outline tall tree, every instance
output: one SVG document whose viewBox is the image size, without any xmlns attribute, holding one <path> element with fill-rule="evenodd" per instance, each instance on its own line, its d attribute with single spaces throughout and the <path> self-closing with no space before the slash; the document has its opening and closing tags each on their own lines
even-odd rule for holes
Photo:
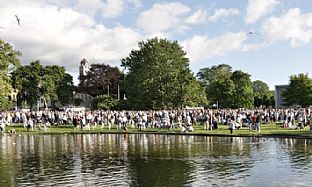
<svg viewBox="0 0 312 187">
<path fill-rule="evenodd" d="M 253 107 L 254 98 L 253 95 L 253 87 L 252 82 L 250 78 L 250 75 L 246 73 L 239 70 L 235 71 L 234 71 L 231 77 L 232 80 L 235 86 L 233 94 L 233 107 L 236 108 L 249 108 Z"/>
<path fill-rule="evenodd" d="M 250 75 L 246 73 L 239 70 L 232 72 L 232 66 L 225 64 L 221 64 L 219 65 L 200 69 L 197 76 L 201 82 L 205 87 L 208 100 L 215 104 L 218 103 L 219 106 L 225 108 L 232 108 L 245 107 L 249 108 L 253 106 L 253 92 L 252 83 L 250 79 Z"/>
<path fill-rule="evenodd" d="M 65 73 L 64 77 L 63 78 L 58 85 L 57 93 L 58 99 L 58 100 L 62 105 L 66 105 L 70 104 L 74 102 L 73 97 L 74 86 L 73 79 L 72 75 Z"/>
<path fill-rule="evenodd" d="M 34 105 L 35 105 L 40 97 L 44 97 L 46 100 L 50 100 L 53 105 L 59 100 L 62 104 L 67 104 L 72 101 L 73 87 L 72 76 L 66 73 L 65 67 L 57 66 L 42 66 L 39 61 L 29 63 L 31 64 L 29 65 L 22 66 L 16 69 L 12 74 L 12 78 L 14 82 L 14 86 L 20 91 L 19 97 L 19 104 L 20 106 L 22 101 L 26 101 L 32 109 Z"/>
<path fill-rule="evenodd" d="M 232 67 L 229 65 L 225 64 L 221 64 L 217 66 L 215 66 L 215 65 L 209 68 L 210 67 L 199 69 L 201 70 L 197 73 L 197 77 L 207 86 L 216 81 L 222 79 L 222 80 L 229 79 L 231 78 L 232 72 Z"/>
<path fill-rule="evenodd" d="M 39 61 L 31 62 L 30 65 L 22 66 L 16 69 L 12 74 L 13 86 L 19 90 L 18 101 L 18 105 L 22 105 L 22 101 L 26 101 L 28 105 L 29 105 L 31 109 L 36 104 L 38 99 L 41 95 L 39 86 L 41 82 L 41 77 L 43 77 L 44 76 L 43 67 Z"/>
<path fill-rule="evenodd" d="M 217 80 L 211 83 L 207 90 L 208 95 L 208 99 L 211 99 L 211 102 L 212 100 L 214 104 L 218 104 L 218 107 L 224 108 L 228 108 L 232 107 L 233 103 L 233 94 L 235 87 L 235 86 L 232 80 L 228 78 L 224 79 Z"/>
<path fill-rule="evenodd" d="M 274 94 L 269 90 L 269 86 L 264 82 L 260 80 L 257 80 L 253 82 L 254 101 L 254 106 L 257 107 L 264 106 L 266 107 L 273 106 L 271 102 L 272 97 L 274 97 Z"/>
<path fill-rule="evenodd" d="M 225 64 L 221 64 L 219 65 L 200 69 L 200 70 L 197 75 L 197 76 L 204 86 L 206 91 L 207 97 L 210 102 L 215 104 L 218 103 L 220 107 L 225 107 L 223 108 L 231 107 L 233 103 L 232 101 L 234 88 L 234 84 L 232 80 L 231 81 L 232 71 L 232 67 L 229 65 Z"/>
<path fill-rule="evenodd" d="M 20 65 L 19 56 L 21 56 L 21 52 L 14 50 L 12 46 L 8 43 L 7 43 L 0 39 L 0 91 L 1 89 L 0 96 L 0 109 L 3 109 L 7 108 L 9 102 L 8 97 L 12 91 L 11 80 L 9 73 L 14 70 L 14 69 Z"/>
<path fill-rule="evenodd" d="M 48 66 L 44 67 L 44 71 L 45 75 L 42 77 L 42 81 L 41 92 L 45 98 L 46 98 L 52 101 L 53 107 L 58 100 L 62 105 L 66 105 L 73 102 L 72 97 L 73 99 L 73 79 L 71 75 L 67 73 L 65 67 L 61 66 L 54 65 L 52 66 Z"/>
<path fill-rule="evenodd" d="M 103 64 L 91 64 L 91 66 L 90 70 L 86 76 L 81 75 L 79 78 L 80 82 L 78 86 L 78 90 L 81 92 L 87 93 L 93 96 L 94 97 L 99 95 L 108 94 L 113 95 L 117 98 L 118 89 L 118 85 L 121 93 L 123 92 L 121 90 L 123 86 L 123 73 L 116 67 L 110 67 L 109 65 Z"/>
<path fill-rule="evenodd" d="M 195 105 L 206 100 L 202 96 L 203 89 L 199 85 L 196 79 L 191 72 L 189 66 L 189 59 L 185 57 L 185 53 L 177 41 L 171 41 L 164 39 L 153 38 L 146 41 L 138 42 L 139 50 L 132 50 L 129 56 L 121 60 L 122 64 L 122 67 L 126 68 L 128 72 L 125 76 L 125 88 L 128 100 L 134 108 L 145 109 L 160 109 L 181 107 L 191 103 Z M 197 97 L 190 97 L 191 93 L 197 95 Z"/>
<path fill-rule="evenodd" d="M 283 94 L 285 103 L 289 106 L 294 105 L 300 105 L 303 107 L 307 107 L 311 105 L 312 105 L 312 79 L 307 76 L 309 75 L 303 74 L 299 74 L 297 75 L 291 75 L 290 77 L 290 81 L 289 85 L 286 89 Z"/>
</svg>

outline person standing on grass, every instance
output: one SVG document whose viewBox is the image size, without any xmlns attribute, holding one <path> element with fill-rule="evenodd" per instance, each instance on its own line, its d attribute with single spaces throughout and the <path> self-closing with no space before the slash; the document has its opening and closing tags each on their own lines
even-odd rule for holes
<svg viewBox="0 0 312 187">
<path fill-rule="evenodd" d="M 235 120 L 234 116 L 231 116 L 228 121 L 229 126 L 230 134 L 233 134 L 233 130 L 235 129 Z"/>
<path fill-rule="evenodd" d="M 128 130 L 127 125 L 127 119 L 128 121 L 126 114 L 124 113 L 122 113 L 122 125 L 124 130 Z"/>
<path fill-rule="evenodd" d="M 256 113 L 255 113 L 251 115 L 251 119 L 250 128 L 248 128 L 252 131 L 255 130 L 256 123 L 256 119 L 257 117 Z"/>
<path fill-rule="evenodd" d="M 28 132 L 30 128 L 33 132 L 34 125 L 34 122 L 32 118 L 29 118 L 27 126 L 27 130 Z"/>
<path fill-rule="evenodd" d="M 257 112 L 255 113 L 256 117 L 255 126 L 257 132 L 260 133 L 261 118 L 260 114 Z"/>
<path fill-rule="evenodd" d="M 5 132 L 5 124 L 4 119 L 1 115 L 0 113 L 0 130 L 1 132 Z"/>
<path fill-rule="evenodd" d="M 209 125 L 210 117 L 208 113 L 207 111 L 204 115 L 204 130 L 209 130 L 209 127 L 210 123 Z"/>
<path fill-rule="evenodd" d="M 143 121 L 141 116 L 139 115 L 137 115 L 137 127 L 139 130 L 140 132 L 142 129 Z"/>
</svg>

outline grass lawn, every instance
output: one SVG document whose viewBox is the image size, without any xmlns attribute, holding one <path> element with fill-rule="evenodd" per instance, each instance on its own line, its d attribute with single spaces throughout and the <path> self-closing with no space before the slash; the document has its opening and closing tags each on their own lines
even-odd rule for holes
<svg viewBox="0 0 312 187">
<path fill-rule="evenodd" d="M 270 123 L 272 124 L 261 124 L 261 132 L 259 133 L 255 131 L 251 131 L 246 127 L 236 130 L 234 130 L 233 134 L 230 134 L 230 131 L 228 130 L 228 126 L 223 125 L 219 125 L 219 129 L 214 130 L 210 131 L 204 130 L 202 125 L 198 124 L 194 126 L 194 132 L 180 133 L 179 129 L 172 130 L 164 129 L 157 129 L 151 128 L 143 129 L 140 131 L 136 128 L 130 128 L 126 131 L 122 130 L 117 130 L 115 124 L 110 131 L 106 125 L 103 129 L 98 126 L 94 129 L 89 130 L 75 129 L 71 125 L 65 126 L 54 126 L 50 127 L 45 131 L 37 129 L 39 128 L 34 128 L 34 131 L 29 131 L 21 125 L 19 124 L 15 124 L 6 127 L 6 133 L 14 128 L 17 134 L 73 134 L 77 133 L 80 134 L 87 133 L 85 134 L 92 133 L 151 133 L 174 134 L 202 135 L 219 136 L 256 136 L 279 137 L 284 137 L 307 138 L 312 138 L 312 131 L 310 131 L 309 127 L 305 127 L 305 129 L 300 130 L 288 129 L 282 128 L 280 124 Z"/>
</svg>

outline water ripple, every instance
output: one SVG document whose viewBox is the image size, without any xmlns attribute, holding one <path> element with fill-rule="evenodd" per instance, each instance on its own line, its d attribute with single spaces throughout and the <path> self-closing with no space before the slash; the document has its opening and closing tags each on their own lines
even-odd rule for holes
<svg viewBox="0 0 312 187">
<path fill-rule="evenodd" d="M 253 186 L 301 186 L 309 186 L 312 182 L 308 176 L 312 176 L 312 141 L 272 138 L 241 138 L 182 136 L 154 135 L 104 135 L 91 135 L 43 136 L 31 135 L 15 137 L 1 137 L 0 162 L 0 186 L 123 186 Z M 16 146 L 12 146 L 12 141 L 16 142 Z"/>
</svg>

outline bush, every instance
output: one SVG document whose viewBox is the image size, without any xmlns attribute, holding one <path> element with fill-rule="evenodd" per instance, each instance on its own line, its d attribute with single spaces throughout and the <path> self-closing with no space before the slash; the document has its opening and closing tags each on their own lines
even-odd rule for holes
<svg viewBox="0 0 312 187">
<path fill-rule="evenodd" d="M 108 110 L 113 108 L 117 106 L 118 102 L 118 100 L 111 97 L 112 96 L 104 95 L 100 95 L 96 97 L 95 97 L 93 101 L 92 106 L 93 109 L 104 110 Z"/>
</svg>

